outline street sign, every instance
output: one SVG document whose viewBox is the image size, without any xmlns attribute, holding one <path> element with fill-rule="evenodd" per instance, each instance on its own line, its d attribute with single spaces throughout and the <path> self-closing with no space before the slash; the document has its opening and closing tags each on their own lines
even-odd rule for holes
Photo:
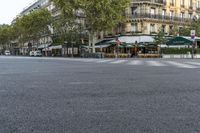
<svg viewBox="0 0 200 133">
<path fill-rule="evenodd" d="M 196 32 L 194 31 L 196 30 L 191 30 L 191 38 L 194 39 L 195 39 Z"/>
<path fill-rule="evenodd" d="M 121 44 L 121 42 L 118 38 L 117 36 L 116 40 L 116 44 L 119 45 Z"/>
</svg>

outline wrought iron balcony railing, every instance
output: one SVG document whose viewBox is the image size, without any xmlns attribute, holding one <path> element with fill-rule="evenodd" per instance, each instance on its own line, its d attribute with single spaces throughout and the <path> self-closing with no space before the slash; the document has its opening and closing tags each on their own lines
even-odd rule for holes
<svg viewBox="0 0 200 133">
<path fill-rule="evenodd" d="M 147 2 L 161 4 L 166 4 L 166 0 L 134 0 L 134 2 Z"/>
<path fill-rule="evenodd" d="M 176 16 L 163 15 L 157 14 L 143 13 L 145 14 L 129 14 L 125 15 L 128 17 L 126 18 L 133 19 L 149 19 L 156 20 L 165 21 L 169 21 L 176 22 L 174 21 L 183 22 L 190 22 L 193 20 L 189 18 L 176 17 Z"/>
</svg>

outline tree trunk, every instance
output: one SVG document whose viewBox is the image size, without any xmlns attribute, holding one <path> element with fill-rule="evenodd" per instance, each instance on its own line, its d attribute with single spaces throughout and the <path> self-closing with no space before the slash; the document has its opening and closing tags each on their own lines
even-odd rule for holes
<svg viewBox="0 0 200 133">
<path fill-rule="evenodd" d="M 89 43 L 88 48 L 88 52 L 91 53 L 91 48 L 90 50 L 92 42 L 91 39 L 92 37 L 90 36 L 92 36 L 90 32 L 89 34 Z"/>
<path fill-rule="evenodd" d="M 92 53 L 96 53 L 95 45 L 97 41 L 96 37 L 96 33 L 95 31 L 92 35 Z"/>
</svg>

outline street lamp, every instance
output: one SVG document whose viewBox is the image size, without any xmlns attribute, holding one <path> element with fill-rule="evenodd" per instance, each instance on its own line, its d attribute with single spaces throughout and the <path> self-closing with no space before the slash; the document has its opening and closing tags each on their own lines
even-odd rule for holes
<svg viewBox="0 0 200 133">
<path fill-rule="evenodd" d="M 196 40 L 195 42 L 195 34 L 196 36 L 195 30 L 191 30 L 191 34 L 192 44 L 192 59 L 194 59 L 195 49 L 196 45 L 195 47 Z M 195 22 L 197 22 L 199 17 L 196 15 L 195 15 L 192 20 Z"/>
<path fill-rule="evenodd" d="M 72 46 L 72 59 L 74 56 L 74 45 L 77 43 L 74 41 L 71 42 Z"/>
</svg>

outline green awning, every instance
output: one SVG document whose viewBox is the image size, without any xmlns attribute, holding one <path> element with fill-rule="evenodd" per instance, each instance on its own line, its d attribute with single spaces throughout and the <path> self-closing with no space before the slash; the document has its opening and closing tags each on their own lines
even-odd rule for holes
<svg viewBox="0 0 200 133">
<path fill-rule="evenodd" d="M 183 37 L 175 37 L 171 39 L 165 44 L 170 45 L 192 45 L 192 41 L 187 39 Z"/>
</svg>

